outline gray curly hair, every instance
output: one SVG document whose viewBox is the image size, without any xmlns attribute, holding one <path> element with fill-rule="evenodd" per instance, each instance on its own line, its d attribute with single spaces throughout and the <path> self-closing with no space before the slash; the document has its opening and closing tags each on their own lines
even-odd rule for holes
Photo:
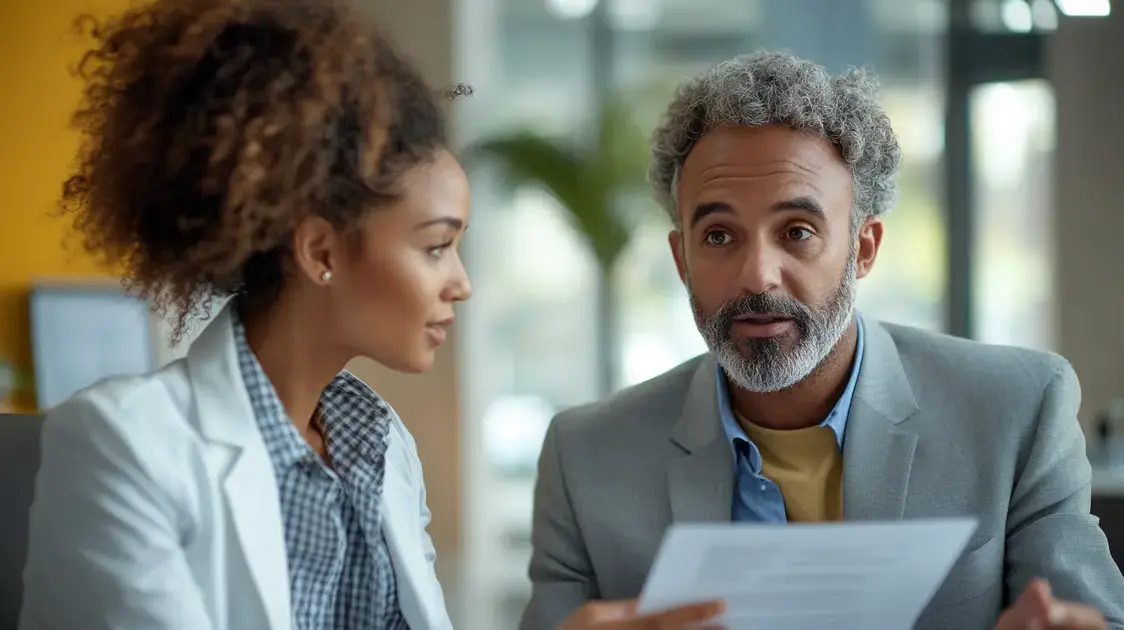
<svg viewBox="0 0 1124 630">
<path fill-rule="evenodd" d="M 896 195 L 895 177 L 901 160 L 900 148 L 889 119 L 878 100 L 878 80 L 870 73 L 853 67 L 839 77 L 831 77 L 823 66 L 785 53 L 760 52 L 731 59 L 681 84 L 660 125 L 654 131 L 651 142 L 652 158 L 649 175 L 657 199 L 678 227 L 680 222 L 676 204 L 676 189 L 681 169 L 694 144 L 712 129 L 723 126 L 763 126 L 775 123 L 822 136 L 838 150 L 852 172 L 854 197 L 852 224 L 856 227 L 867 217 L 880 215 L 892 209 Z"/>
</svg>

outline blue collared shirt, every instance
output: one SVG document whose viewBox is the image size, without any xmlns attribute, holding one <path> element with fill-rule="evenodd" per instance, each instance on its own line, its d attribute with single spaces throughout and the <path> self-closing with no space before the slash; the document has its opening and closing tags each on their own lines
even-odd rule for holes
<svg viewBox="0 0 1124 630">
<path fill-rule="evenodd" d="M 762 474 L 762 459 L 759 449 L 747 435 L 736 419 L 731 406 L 726 377 L 718 366 L 717 391 L 719 412 L 724 431 L 733 449 L 735 468 L 735 486 L 732 504 L 732 520 L 736 522 L 787 523 L 787 517 L 785 503 L 779 486 Z M 819 426 L 831 427 L 842 450 L 845 430 L 864 354 L 864 325 L 861 317 L 856 314 L 857 330 L 857 342 L 855 358 L 847 384 L 841 396 L 825 420 Z"/>
</svg>

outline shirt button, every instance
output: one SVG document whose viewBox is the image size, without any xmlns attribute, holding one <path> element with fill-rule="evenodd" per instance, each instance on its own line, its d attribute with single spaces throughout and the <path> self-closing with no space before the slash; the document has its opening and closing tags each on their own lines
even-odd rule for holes
<svg viewBox="0 0 1124 630">
<path fill-rule="evenodd" d="M 763 483 L 760 485 L 760 489 L 763 493 L 764 492 L 767 490 L 767 484 Z"/>
</svg>

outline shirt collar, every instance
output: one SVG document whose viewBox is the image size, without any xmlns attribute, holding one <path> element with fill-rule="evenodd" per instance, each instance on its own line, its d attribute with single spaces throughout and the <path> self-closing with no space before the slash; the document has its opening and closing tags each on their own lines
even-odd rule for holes
<svg viewBox="0 0 1124 630">
<path fill-rule="evenodd" d="M 819 426 L 827 426 L 833 430 L 840 448 L 842 449 L 847 420 L 854 395 L 864 354 L 864 324 L 861 316 L 856 312 L 857 336 L 855 359 L 844 391 L 829 414 Z M 717 365 L 717 393 L 719 413 L 723 428 L 728 440 L 735 445 L 739 439 L 750 445 L 750 462 L 756 471 L 760 469 L 760 456 L 756 447 L 736 420 L 731 406 L 727 382 L 721 366 Z"/>
<path fill-rule="evenodd" d="M 344 475 L 350 475 L 353 467 L 372 463 L 381 472 L 383 460 L 389 443 L 390 429 L 394 414 L 389 405 L 360 379 L 345 370 L 339 374 L 323 392 L 320 402 L 327 430 L 327 446 L 335 464 Z"/>
<path fill-rule="evenodd" d="M 236 316 L 233 320 L 233 330 L 240 371 L 262 439 L 273 462 L 279 469 L 287 468 L 315 454 L 292 423 L 277 393 L 254 354 L 247 340 L 241 319 Z"/>
<path fill-rule="evenodd" d="M 320 409 L 325 426 L 327 447 L 332 456 L 334 466 L 346 474 L 356 465 L 381 461 L 388 446 L 390 429 L 394 413 L 386 402 L 361 380 L 345 370 L 339 373 L 321 394 Z M 249 345 L 241 319 L 236 316 L 233 321 L 234 333 L 240 370 L 257 424 L 272 461 L 281 470 L 305 460 L 316 461 L 315 453 L 292 423 L 279 397 Z"/>
</svg>

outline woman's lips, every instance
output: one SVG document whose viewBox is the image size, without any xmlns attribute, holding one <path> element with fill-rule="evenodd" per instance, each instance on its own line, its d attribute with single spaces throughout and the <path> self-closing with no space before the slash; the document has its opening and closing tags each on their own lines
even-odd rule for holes
<svg viewBox="0 0 1124 630">
<path fill-rule="evenodd" d="M 440 346 L 445 342 L 447 333 L 444 327 L 433 325 L 426 326 L 426 334 L 433 346 Z"/>
<path fill-rule="evenodd" d="M 437 322 L 431 323 L 426 326 L 426 335 L 434 346 L 440 346 L 445 342 L 447 335 L 447 329 L 454 323 L 454 318 L 452 317 Z"/>
</svg>

